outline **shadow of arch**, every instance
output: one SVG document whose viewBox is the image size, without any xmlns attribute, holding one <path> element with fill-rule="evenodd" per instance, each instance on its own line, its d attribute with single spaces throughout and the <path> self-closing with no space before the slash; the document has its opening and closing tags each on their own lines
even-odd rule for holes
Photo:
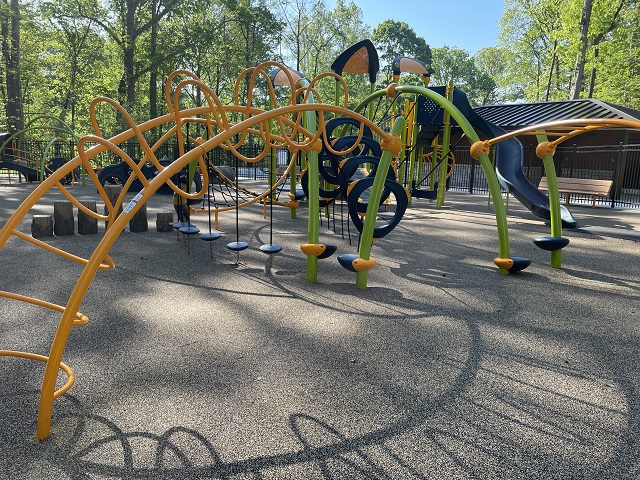
<svg viewBox="0 0 640 480">
<path fill-rule="evenodd" d="M 385 443 L 413 428 L 423 425 L 429 418 L 462 395 L 475 379 L 481 360 L 481 334 L 474 321 L 466 321 L 471 336 L 469 355 L 448 388 L 436 397 L 428 400 L 418 397 L 415 392 L 405 393 L 414 397 L 418 404 L 398 419 L 394 419 L 387 425 L 353 437 L 345 435 L 326 421 L 305 413 L 294 413 L 289 416 L 288 424 L 296 439 L 300 442 L 301 448 L 278 454 L 258 456 L 224 462 L 213 443 L 197 430 L 176 425 L 159 434 L 142 431 L 124 432 L 113 420 L 87 412 L 80 402 L 68 393 L 63 398 L 70 402 L 71 412 L 56 415 L 58 421 L 66 418 L 76 422 L 69 437 L 55 435 L 48 447 L 52 449 L 48 457 L 57 461 L 55 465 L 73 478 L 87 478 L 92 475 L 121 478 L 195 479 L 218 478 L 231 478 L 239 474 L 252 474 L 261 479 L 265 472 L 313 462 L 325 478 L 339 478 L 348 473 L 349 478 L 394 478 L 389 470 L 393 465 L 393 471 L 403 470 L 409 478 L 425 478 L 416 469 L 385 445 Z M 153 446 L 152 460 L 145 466 L 137 447 L 142 441 Z M 84 434 L 95 435 L 101 427 L 106 433 L 99 439 L 92 439 L 87 445 Z M 375 458 L 365 450 L 375 448 L 384 453 L 385 462 Z M 56 443 L 59 439 L 64 439 L 62 443 Z M 394 385 L 387 388 L 400 388 Z"/>
</svg>

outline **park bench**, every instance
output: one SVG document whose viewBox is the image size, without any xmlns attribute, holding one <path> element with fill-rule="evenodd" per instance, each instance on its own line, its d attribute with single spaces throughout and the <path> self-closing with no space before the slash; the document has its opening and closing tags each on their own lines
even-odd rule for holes
<svg viewBox="0 0 640 480">
<path fill-rule="evenodd" d="M 565 194 L 565 204 L 568 205 L 571 194 L 579 194 L 593 196 L 592 207 L 595 208 L 597 197 L 608 197 L 612 187 L 612 180 L 604 180 L 581 178 L 558 177 L 557 179 L 559 192 Z M 542 191 L 548 191 L 547 177 L 542 177 L 538 187 Z"/>
<path fill-rule="evenodd" d="M 277 176 L 279 177 L 285 174 L 287 170 L 288 166 L 289 165 L 281 165 L 283 166 L 278 166 L 276 172 Z M 301 168 L 298 166 L 295 167 L 296 174 L 296 178 L 299 182 L 301 175 Z"/>
</svg>

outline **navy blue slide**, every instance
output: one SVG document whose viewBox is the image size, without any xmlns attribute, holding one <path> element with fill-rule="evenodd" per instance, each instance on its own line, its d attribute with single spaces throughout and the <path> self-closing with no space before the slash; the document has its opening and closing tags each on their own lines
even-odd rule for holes
<svg viewBox="0 0 640 480">
<path fill-rule="evenodd" d="M 496 161 L 496 174 L 501 185 L 506 189 L 528 209 L 535 215 L 550 221 L 550 207 L 548 197 L 537 188 L 526 176 L 523 169 L 523 147 L 520 141 L 515 137 L 503 141 L 497 144 Z M 488 138 L 493 138 L 507 133 L 504 129 L 485 120 L 472 109 L 464 92 L 456 89 L 453 95 L 453 103 L 468 120 L 474 128 Z M 577 227 L 577 222 L 565 206 L 561 205 L 561 212 L 562 226 L 566 228 L 573 228 Z M 444 96 L 444 87 L 436 87 L 431 89 Z"/>
<path fill-rule="evenodd" d="M 6 169 L 15 171 L 23 174 L 28 182 L 33 182 L 38 180 L 38 172 L 35 170 L 23 164 L 14 162 L 5 158 L 0 158 L 0 169 Z"/>
</svg>

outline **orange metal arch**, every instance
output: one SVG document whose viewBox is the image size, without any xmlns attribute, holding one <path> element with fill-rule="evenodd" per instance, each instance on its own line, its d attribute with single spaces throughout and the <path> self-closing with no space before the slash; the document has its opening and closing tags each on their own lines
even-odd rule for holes
<svg viewBox="0 0 640 480">
<path fill-rule="evenodd" d="M 176 95 L 172 98 L 167 88 L 166 95 L 170 113 L 137 125 L 123 108 L 110 99 L 99 97 L 92 103 L 91 112 L 94 135 L 87 135 L 78 141 L 79 155 L 54 172 L 31 193 L 7 221 L 0 232 L 0 251 L 12 235 L 65 258 L 84 265 L 65 306 L 9 292 L 0 292 L 0 296 L 41 306 L 62 313 L 47 357 L 30 353 L 1 350 L 0 355 L 13 356 L 38 360 L 46 363 L 40 396 L 36 436 L 40 440 L 50 435 L 53 401 L 69 389 L 75 377 L 72 370 L 61 361 L 72 327 L 85 324 L 89 319 L 78 310 L 97 271 L 101 269 L 113 269 L 115 265 L 108 252 L 134 215 L 162 185 L 168 183 L 174 191 L 189 198 L 199 197 L 202 193 L 189 194 L 170 182 L 170 178 L 196 159 L 200 165 L 203 175 L 208 175 L 204 159 L 208 152 L 218 147 L 230 149 L 237 155 L 241 142 L 230 143 L 236 135 L 243 139 L 250 135 L 259 135 L 268 146 L 287 147 L 295 151 L 319 148 L 321 140 L 325 142 L 325 147 L 330 148 L 324 127 L 325 114 L 353 117 L 361 124 L 359 138 L 366 124 L 381 139 L 383 145 L 394 146 L 394 138 L 368 119 L 343 107 L 321 104 L 290 104 L 268 111 L 240 105 L 223 106 L 209 88 L 207 105 L 180 110 Z M 66 198 L 88 215 L 109 222 L 109 227 L 88 259 L 81 258 L 32 238 L 16 229 L 32 208 L 50 189 L 57 187 Z M 133 172 L 116 203 L 111 204 L 89 161 L 105 151 L 111 151 L 127 162 Z M 205 123 L 213 130 L 213 125 L 220 131 L 208 140 L 193 140 L 194 148 L 182 154 L 167 167 L 162 167 L 155 155 L 157 148 L 175 135 L 181 138 L 183 126 L 189 122 Z M 87 209 L 60 183 L 63 177 L 80 165 L 84 166 L 108 210 L 110 215 L 101 215 Z M 114 108 L 128 122 L 129 129 L 109 139 L 103 138 L 96 117 L 96 109 L 102 103 Z M 138 162 L 134 161 L 117 145 L 135 137 L 143 147 L 144 157 Z M 302 127 L 301 117 L 306 112 L 315 112 L 319 118 L 317 133 L 311 133 Z M 168 132 L 152 146 L 145 141 L 144 133 L 157 126 L 169 127 Z M 142 181 L 143 189 L 118 213 L 130 185 L 136 177 Z M 144 178 L 140 169 L 148 161 L 153 163 L 160 173 L 150 181 Z M 202 83 L 188 72 L 179 70 L 171 79 L 180 73 L 191 77 L 178 85 L 177 90 Z M 59 369 L 67 373 L 68 379 L 64 387 L 55 390 Z M 244 119 L 236 124 L 226 123 L 228 113 L 244 113 Z M 271 134 L 267 126 L 269 121 L 276 121 L 282 130 L 280 135 Z M 260 160 L 261 156 L 245 159 L 250 162 Z"/>
</svg>

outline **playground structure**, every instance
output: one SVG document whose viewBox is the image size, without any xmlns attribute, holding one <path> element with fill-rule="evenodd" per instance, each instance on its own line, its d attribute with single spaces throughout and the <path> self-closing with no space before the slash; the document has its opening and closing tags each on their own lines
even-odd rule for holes
<svg viewBox="0 0 640 480">
<path fill-rule="evenodd" d="M 46 363 L 38 412 L 37 439 L 49 437 L 53 401 L 68 391 L 74 381 L 73 370 L 61 361 L 72 326 L 85 325 L 89 319 L 78 310 L 97 271 L 116 268 L 108 252 L 133 216 L 151 196 L 165 185 L 189 202 L 204 201 L 210 214 L 212 176 L 240 191 L 238 182 L 209 164 L 207 154 L 217 148 L 225 149 L 244 162 L 255 163 L 271 155 L 269 188 L 261 193 L 248 192 L 250 199 L 230 205 L 214 206 L 217 227 L 217 214 L 259 202 L 277 204 L 272 194 L 290 178 L 290 201 L 278 203 L 290 207 L 293 218 L 297 207 L 295 167 L 298 162 L 306 164 L 302 182 L 308 205 L 307 242 L 300 247 L 306 257 L 306 281 L 317 282 L 318 260 L 331 256 L 336 246 L 321 242 L 319 224 L 322 208 L 330 205 L 340 193 L 346 196 L 350 215 L 361 234 L 358 254 L 344 254 L 337 257 L 342 266 L 356 273 L 356 288 L 366 288 L 368 271 L 376 264 L 371 254 L 373 243 L 392 231 L 401 219 L 413 192 L 417 198 L 436 198 L 440 207 L 444 198 L 444 182 L 431 183 L 431 191 L 440 192 L 434 197 L 427 197 L 417 183 L 404 186 L 396 179 L 408 171 L 413 175 L 415 163 L 396 168 L 399 156 L 414 146 L 418 138 L 418 119 L 395 116 L 389 132 L 375 123 L 371 107 L 367 116 L 359 114 L 377 98 L 407 95 L 431 101 L 446 127 L 441 142 L 432 143 L 431 168 L 440 170 L 440 180 L 446 177 L 451 119 L 464 133 L 471 146 L 471 153 L 484 170 L 493 202 L 497 231 L 498 253 L 494 261 L 502 275 L 527 268 L 529 259 L 511 257 L 505 208 L 502 200 L 501 183 L 535 213 L 551 220 L 551 235 L 536 240 L 536 244 L 552 253 L 551 266 L 559 269 L 564 241 L 561 235 L 562 224 L 574 220 L 560 205 L 553 161 L 554 147 L 569 138 L 599 128 L 640 128 L 640 124 L 626 121 L 605 121 L 589 120 L 553 123 L 507 134 L 474 115 L 463 93 L 452 88 L 441 90 L 427 87 L 430 70 L 423 64 L 410 64 L 424 70 L 424 86 L 390 84 L 385 90 L 373 91 L 355 110 L 349 110 L 347 85 L 336 72 L 324 74 L 309 81 L 273 61 L 243 71 L 235 84 L 235 103 L 224 106 L 212 90 L 192 73 L 180 69 L 169 76 L 164 92 L 169 113 L 137 125 L 118 103 L 102 96 L 95 99 L 90 106 L 93 134 L 78 139 L 78 156 L 50 173 L 8 220 L 0 233 L 0 251 L 12 236 L 84 266 L 65 306 L 3 290 L 0 296 L 60 312 L 61 318 L 48 356 L 2 350 L 0 354 L 38 360 Z M 55 187 L 86 215 L 109 223 L 90 258 L 81 258 L 22 233 L 17 227 L 46 192 Z M 533 135 L 539 137 L 538 155 L 543 158 L 550 194 L 542 199 L 531 192 L 518 171 L 523 156 L 518 153 L 517 135 Z M 115 202 L 110 201 L 100 179 L 92 167 L 92 160 L 106 151 L 116 155 L 126 164 L 130 176 L 120 179 L 123 191 Z M 109 211 L 103 216 L 84 207 L 65 185 L 64 179 L 78 168 L 86 172 Z M 129 126 L 127 130 L 109 139 L 103 137 L 96 113 L 98 108 L 113 108 Z M 326 76 L 336 80 L 336 104 L 319 103 L 315 85 Z M 393 219 L 384 226 L 375 225 L 379 206 L 392 194 L 396 199 Z M 187 107 L 181 105 L 182 92 L 199 88 L 207 99 L 203 106 Z M 287 148 L 292 158 L 283 175 L 276 179 L 274 150 Z M 155 155 L 160 146 L 171 141 L 179 146 L 179 158 L 165 163 Z M 198 171 L 203 183 L 194 191 L 182 190 L 176 180 L 184 171 L 193 178 Z M 270 109 L 260 109 L 253 104 L 254 88 L 259 81 L 269 94 Z M 135 137 L 142 147 L 145 156 L 136 161 L 119 146 Z M 240 146 L 256 140 L 264 147 L 254 158 L 240 154 Z M 147 143 L 144 133 L 160 125 L 166 133 L 154 144 Z M 205 128 L 206 138 L 189 136 L 187 126 L 193 123 Z M 286 104 L 279 105 L 276 86 L 290 88 Z M 369 167 L 366 177 L 352 182 L 355 171 L 365 164 Z M 240 84 L 248 77 L 247 102 L 240 102 Z M 59 369 L 68 374 L 66 383 L 56 390 Z M 138 193 L 125 205 L 126 194 L 133 190 L 134 182 L 139 184 Z M 492 146 L 496 146 L 496 173 L 488 154 Z M 321 189 L 322 180 L 328 181 L 338 188 Z M 365 44 L 353 51 L 371 53 Z M 481 140 L 475 130 L 479 130 L 489 139 Z M 278 69 L 277 75 L 270 75 L 265 69 Z M 438 119 L 428 123 L 440 130 Z M 340 92 L 345 100 L 337 106 Z M 424 157 L 416 152 L 413 161 Z M 145 174 L 150 167 L 155 174 Z"/>
<path fill-rule="evenodd" d="M 50 149 L 65 136 L 77 142 L 78 138 L 71 126 L 59 119 L 45 115 L 38 115 L 29 121 L 25 128 L 11 135 L 7 134 L 0 134 L 0 169 L 5 169 L 9 171 L 14 171 L 23 176 L 27 182 L 42 181 L 51 173 L 61 167 L 67 160 L 63 158 L 53 156 Z M 48 141 L 44 149 L 39 156 L 22 148 L 25 136 L 33 132 L 52 132 L 55 136 Z M 62 181 L 67 184 L 80 180 L 84 181 L 84 172 L 77 168 L 70 171 Z"/>
<path fill-rule="evenodd" d="M 165 93 L 169 114 L 137 125 L 120 105 L 108 98 L 98 97 L 89 105 L 94 133 L 78 139 L 78 156 L 55 171 L 34 190 L 7 221 L 0 233 L 0 249 L 13 236 L 84 266 L 66 305 L 57 305 L 44 300 L 4 291 L 0 295 L 6 298 L 38 305 L 61 313 L 61 318 L 48 357 L 24 352 L 2 351 L 2 355 L 18 356 L 46 362 L 38 416 L 37 438 L 49 437 L 53 400 L 68 391 L 75 379 L 72 370 L 61 360 L 71 328 L 88 323 L 88 318 L 78 310 L 97 270 L 113 270 L 115 263 L 108 254 L 110 248 L 136 212 L 165 183 L 184 198 L 194 200 L 203 196 L 209 183 L 208 169 L 205 160 L 207 153 L 217 147 L 228 149 L 244 161 L 255 162 L 265 157 L 272 148 L 289 148 L 293 158 L 304 151 L 307 164 L 307 175 L 312 179 L 319 179 L 319 156 L 324 150 L 339 157 L 354 151 L 362 142 L 365 128 L 378 138 L 382 154 L 379 160 L 375 175 L 368 180 L 371 186 L 361 234 L 360 249 L 357 255 L 343 257 L 342 264 L 356 271 L 356 284 L 360 289 L 366 287 L 368 269 L 375 263 L 370 254 L 376 230 L 375 220 L 394 155 L 399 153 L 402 144 L 400 136 L 405 127 L 404 118 L 398 118 L 390 132 L 386 132 L 368 119 L 346 108 L 348 96 L 345 86 L 345 101 L 343 107 L 313 102 L 315 78 L 306 85 L 300 85 L 283 66 L 269 62 L 242 73 L 236 85 L 236 93 L 241 81 L 250 74 L 247 105 L 240 104 L 238 93 L 234 105 L 224 106 L 209 87 L 189 72 L 180 70 L 169 76 Z M 81 258 L 22 233 L 17 227 L 32 208 L 48 190 L 55 187 L 85 215 L 108 222 L 108 227 L 89 259 Z M 316 282 L 318 260 L 327 248 L 319 239 L 320 200 L 319 181 L 308 181 L 308 242 L 301 247 L 307 258 L 307 281 Z M 116 202 L 111 202 L 91 165 L 91 160 L 104 151 L 110 151 L 127 163 L 132 172 Z M 104 215 L 91 211 L 77 200 L 62 181 L 71 171 L 83 166 L 106 206 L 108 213 Z M 328 117 L 346 117 L 358 125 L 358 134 L 341 150 L 337 150 L 327 134 Z M 95 110 L 106 106 L 115 109 L 127 122 L 129 129 L 109 139 L 102 137 Z M 282 68 L 289 81 L 291 92 L 287 105 L 279 106 L 273 86 L 264 70 L 270 67 Z M 203 188 L 197 192 L 183 191 L 170 179 L 187 166 L 194 172 L 197 164 L 203 177 Z M 274 108 L 266 112 L 251 105 L 253 85 L 260 78 L 264 80 L 272 96 Z M 181 149 L 179 158 L 165 168 L 154 154 L 158 147 L 169 140 L 177 142 Z M 207 98 L 204 106 L 183 108 L 179 100 L 184 89 L 200 88 Z M 187 138 L 195 147 L 185 152 L 185 126 L 188 122 L 206 126 L 209 139 Z M 500 242 L 500 258 L 509 258 L 504 208 L 498 203 L 497 213 Z M 453 110 L 452 114 L 474 141 L 475 133 L 461 114 L 442 97 L 419 86 L 420 91 Z M 239 153 L 238 148 L 253 136 L 262 140 L 265 149 L 254 158 L 246 158 Z M 145 156 L 136 163 L 118 145 L 134 137 L 141 143 Z M 167 131 L 153 146 L 147 143 L 143 133 L 161 124 Z M 127 205 L 123 205 L 126 195 L 135 180 L 140 181 L 144 187 Z M 160 172 L 149 181 L 141 169 L 148 161 Z M 69 377 L 62 387 L 56 390 L 56 378 L 61 368 Z M 480 160 L 490 176 L 491 171 L 488 157 L 482 153 Z M 268 190 L 253 200 L 267 199 L 272 191 Z M 492 187 L 498 197 L 499 187 L 494 174 Z M 395 84 L 387 89 L 390 96 L 398 94 Z M 275 188 L 285 179 L 284 175 L 270 187 Z M 507 274 L 507 264 L 503 263 L 500 269 Z M 302 97 L 302 104 L 295 101 L 298 96 Z M 180 76 L 185 78 L 173 85 Z"/>
</svg>

